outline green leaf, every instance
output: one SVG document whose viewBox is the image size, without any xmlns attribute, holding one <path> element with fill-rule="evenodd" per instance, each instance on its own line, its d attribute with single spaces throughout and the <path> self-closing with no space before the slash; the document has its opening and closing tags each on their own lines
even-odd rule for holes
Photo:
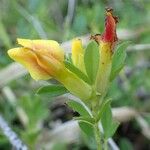
<svg viewBox="0 0 150 150">
<path fill-rule="evenodd" d="M 79 121 L 79 126 L 83 132 L 89 136 L 93 136 L 94 134 L 94 132 L 93 125 L 88 122 L 84 121 Z"/>
<path fill-rule="evenodd" d="M 94 124 L 95 121 L 94 118 L 90 117 L 74 117 L 74 119 L 80 121 L 84 121 L 88 122 L 92 124 Z"/>
<path fill-rule="evenodd" d="M 80 102 L 73 100 L 69 100 L 67 103 L 67 105 L 75 111 L 77 112 L 82 116 L 87 117 L 91 117 L 91 115 L 87 109 L 85 105 L 84 105 Z"/>
<path fill-rule="evenodd" d="M 106 107 L 102 109 L 104 109 L 101 117 L 101 121 L 104 131 L 104 135 L 105 139 L 107 139 L 113 136 L 117 129 L 119 125 L 119 122 L 118 121 L 114 121 L 112 118 L 111 106 L 110 105 L 110 100 L 103 106 Z"/>
<path fill-rule="evenodd" d="M 68 91 L 64 86 L 60 85 L 47 85 L 49 86 L 45 86 L 38 89 L 37 94 L 43 95 L 51 97 L 59 96 L 63 94 L 68 93 Z"/>
<path fill-rule="evenodd" d="M 84 58 L 85 68 L 88 76 L 92 83 L 96 82 L 95 81 L 99 66 L 99 49 L 97 43 L 95 41 L 91 41 L 93 42 L 90 42 L 85 50 Z"/>
<path fill-rule="evenodd" d="M 119 146 L 120 150 L 134 150 L 134 148 L 131 142 L 126 138 L 121 138 L 119 141 Z"/>
<path fill-rule="evenodd" d="M 75 74 L 84 81 L 89 84 L 90 84 L 90 81 L 88 77 L 81 71 L 70 62 L 68 61 L 64 61 L 66 68 L 68 69 Z"/>
<path fill-rule="evenodd" d="M 120 124 L 118 121 L 114 121 L 113 119 L 111 126 L 110 127 L 110 134 L 108 138 L 113 136 Z"/>
<path fill-rule="evenodd" d="M 36 125 L 48 115 L 48 111 L 49 110 L 45 109 L 45 105 L 44 101 L 40 101 L 42 100 L 37 96 L 36 96 L 25 95 L 21 97 L 19 101 L 17 101 L 17 106 L 23 109 L 28 118 L 29 123 L 25 126 L 29 129 L 27 130 L 32 129 L 36 130 L 38 127 L 38 129 L 40 128 Z"/>
<path fill-rule="evenodd" d="M 112 114 L 110 104 L 111 103 L 107 103 L 107 105 L 105 105 L 105 108 L 102 115 L 101 120 L 104 131 L 104 135 L 106 139 L 107 138 L 110 136 L 110 127 L 112 120 Z"/>
<path fill-rule="evenodd" d="M 112 68 L 110 77 L 110 81 L 112 81 L 120 71 L 123 67 L 125 62 L 126 54 L 126 49 L 129 44 L 129 42 L 125 42 L 121 44 L 120 44 L 115 52 L 113 56 L 112 64 Z"/>
<path fill-rule="evenodd" d="M 102 116 L 104 111 L 105 111 L 105 108 L 106 110 L 109 104 L 110 106 L 111 100 L 112 99 L 107 99 L 109 100 L 104 101 L 101 106 L 97 116 L 97 119 L 95 120 L 99 121 L 100 120 Z"/>
</svg>

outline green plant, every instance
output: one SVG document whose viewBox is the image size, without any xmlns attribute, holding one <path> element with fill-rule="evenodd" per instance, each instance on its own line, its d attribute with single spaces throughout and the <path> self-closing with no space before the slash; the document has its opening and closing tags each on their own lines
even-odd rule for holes
<svg viewBox="0 0 150 150">
<path fill-rule="evenodd" d="M 94 138 L 97 144 L 97 150 L 101 150 L 102 148 L 107 149 L 107 140 L 112 137 L 118 127 L 119 123 L 112 118 L 111 105 L 111 99 L 106 99 L 106 96 L 110 82 L 115 78 L 124 65 L 126 54 L 125 50 L 129 43 L 120 44 L 115 50 L 115 46 L 117 41 L 116 29 L 116 25 L 118 21 L 117 17 L 113 16 L 112 12 L 113 10 L 107 7 L 106 12 L 105 32 L 101 35 L 97 34 L 98 35 L 91 36 L 91 39 L 86 48 L 83 47 L 81 40 L 77 39 L 73 41 L 72 46 L 72 52 L 71 57 L 65 56 L 64 52 L 57 42 L 52 40 L 32 40 L 18 39 L 18 42 L 22 47 L 11 49 L 8 52 L 9 56 L 16 61 L 17 61 L 24 65 L 29 71 L 32 77 L 36 80 L 47 80 L 53 78 L 62 83 L 58 85 L 51 85 L 44 87 L 40 88 L 38 91 L 39 94 L 47 94 L 51 96 L 58 96 L 69 92 L 79 98 L 82 101 L 71 100 L 67 102 L 68 106 L 79 113 L 81 115 L 75 118 L 79 123 L 80 128 L 86 133 L 89 138 Z"/>
</svg>

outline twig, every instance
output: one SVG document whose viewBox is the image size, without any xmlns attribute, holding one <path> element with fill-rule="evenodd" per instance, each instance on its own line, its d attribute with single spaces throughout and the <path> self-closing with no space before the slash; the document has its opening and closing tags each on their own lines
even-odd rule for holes
<svg viewBox="0 0 150 150">
<path fill-rule="evenodd" d="M 5 68 L 0 71 L 0 88 L 1 88 L 7 84 L 8 83 L 14 80 L 14 79 L 18 79 L 20 77 L 25 76 L 23 75 L 27 74 L 27 70 L 25 70 L 23 66 L 17 63 L 12 63 Z"/>
<path fill-rule="evenodd" d="M 137 117 L 138 116 L 138 112 L 134 109 L 129 107 L 120 107 L 118 108 L 112 109 L 112 114 L 113 112 L 114 119 L 118 120 L 120 122 L 125 122 Z"/>
<path fill-rule="evenodd" d="M 128 51 L 138 51 L 149 50 L 150 48 L 150 44 L 135 44 L 137 45 L 132 45 L 127 48 Z"/>
<path fill-rule="evenodd" d="M 8 139 L 12 145 L 13 145 L 16 150 L 28 150 L 27 146 L 24 144 L 23 143 L 19 138 L 17 134 L 9 127 L 7 123 L 1 115 L 0 113 L 0 127 L 4 134 Z"/>
<path fill-rule="evenodd" d="M 116 144 L 112 138 L 109 138 L 108 141 L 108 143 L 112 149 L 113 150 L 119 150 L 118 146 Z"/>
<path fill-rule="evenodd" d="M 119 38 L 119 39 L 124 40 L 129 40 L 138 38 L 141 34 L 145 32 L 149 32 L 150 30 L 149 25 L 145 25 L 147 26 L 142 27 L 144 26 L 140 27 L 139 27 L 133 30 L 127 29 L 119 29 L 117 30 L 117 34 Z"/>
<path fill-rule="evenodd" d="M 149 125 L 142 116 L 138 115 L 140 116 L 136 117 L 136 120 L 140 126 L 142 130 L 143 135 L 150 140 L 150 126 Z"/>
<path fill-rule="evenodd" d="M 62 124 L 51 131 L 47 130 L 43 130 L 42 136 L 40 138 L 38 143 L 37 144 L 36 149 L 38 150 L 42 149 L 40 147 L 41 144 L 44 145 L 45 150 L 46 149 L 50 149 L 52 148 L 54 143 L 58 142 L 69 143 L 79 142 L 80 133 L 80 129 L 79 129 L 77 121 L 69 121 L 67 122 Z"/>
<path fill-rule="evenodd" d="M 76 1 L 77 0 L 68 0 L 68 7 L 66 19 L 67 24 L 71 25 L 70 24 L 72 23 L 75 11 Z"/>
</svg>

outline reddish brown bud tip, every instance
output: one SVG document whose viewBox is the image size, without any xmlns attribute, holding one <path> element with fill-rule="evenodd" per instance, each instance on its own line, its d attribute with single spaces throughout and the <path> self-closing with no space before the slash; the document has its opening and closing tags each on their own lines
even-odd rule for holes
<svg viewBox="0 0 150 150">
<path fill-rule="evenodd" d="M 99 44 L 101 40 L 101 34 L 94 34 L 96 35 L 91 35 L 90 40 L 94 40 Z"/>
<path fill-rule="evenodd" d="M 113 8 L 111 7 L 107 7 L 105 8 L 106 12 L 111 12 L 112 13 L 113 12 Z"/>
<path fill-rule="evenodd" d="M 103 32 L 101 39 L 102 37 L 102 41 L 107 42 L 111 42 L 112 44 L 116 41 L 117 41 L 116 29 L 116 25 L 118 22 L 118 17 L 114 16 L 113 15 L 113 9 L 111 8 L 106 8 L 106 14 L 105 25 L 105 29 L 104 34 Z"/>
</svg>

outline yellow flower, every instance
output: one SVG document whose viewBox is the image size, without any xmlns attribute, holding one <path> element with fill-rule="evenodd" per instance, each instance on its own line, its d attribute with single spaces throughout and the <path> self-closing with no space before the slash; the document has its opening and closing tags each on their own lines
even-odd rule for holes
<svg viewBox="0 0 150 150">
<path fill-rule="evenodd" d="M 18 44 L 22 45 L 24 47 L 22 47 L 11 49 L 8 52 L 9 56 L 16 61 L 20 63 L 26 67 L 33 79 L 38 80 L 43 79 L 45 80 L 55 76 L 57 70 L 55 68 L 55 72 L 54 73 L 53 67 L 57 67 L 59 69 L 62 67 L 60 63 L 61 62 L 63 62 L 64 58 L 64 53 L 62 49 L 61 49 L 59 45 L 56 41 L 48 40 L 34 40 L 18 39 Z M 49 57 L 49 61 L 51 62 L 52 68 L 48 70 L 50 71 L 48 72 L 42 67 L 41 66 L 39 63 L 41 58 L 38 57 L 38 55 L 44 57 Z"/>
<path fill-rule="evenodd" d="M 91 95 L 91 88 L 90 86 L 67 69 L 64 64 L 64 52 L 60 46 L 56 41 L 50 40 L 36 40 L 18 39 L 18 44 L 19 44 L 24 47 L 15 48 L 8 50 L 8 55 L 14 60 L 20 63 L 24 66 L 26 67 L 33 79 L 38 80 L 46 80 L 51 78 L 51 77 L 57 80 L 61 83 L 73 94 L 77 96 L 83 100 L 88 100 Z"/>
<path fill-rule="evenodd" d="M 84 58 L 84 49 L 82 45 L 82 41 L 79 39 L 74 39 L 72 42 L 72 60 L 74 65 L 83 72 L 85 73 Z"/>
</svg>

